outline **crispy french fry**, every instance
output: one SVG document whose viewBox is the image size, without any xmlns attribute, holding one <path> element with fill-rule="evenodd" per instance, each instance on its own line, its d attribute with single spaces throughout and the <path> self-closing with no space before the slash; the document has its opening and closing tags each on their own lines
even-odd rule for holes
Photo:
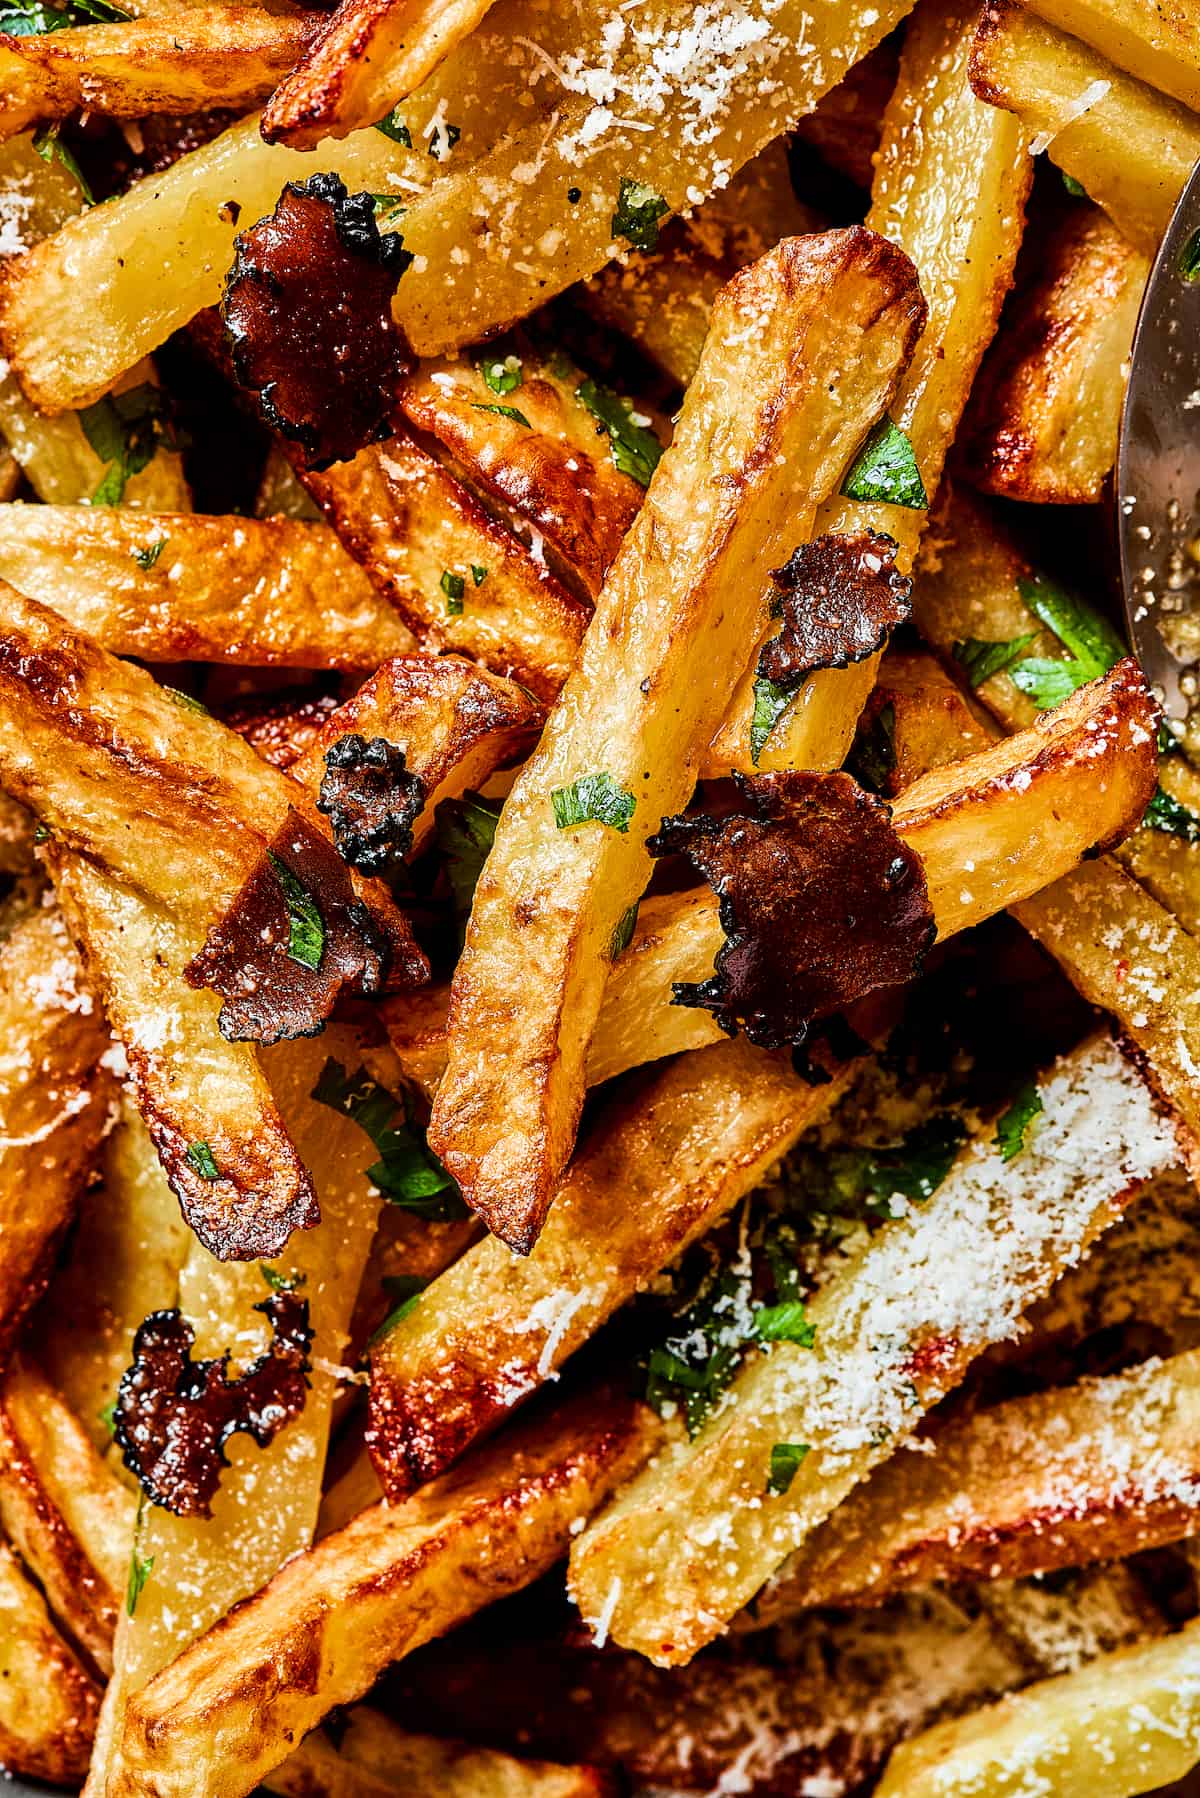
<svg viewBox="0 0 1200 1798">
<path fill-rule="evenodd" d="M 1185 107 L 1124 74 L 1094 50 L 1041 19 L 1015 0 L 989 0 L 981 20 L 971 64 L 971 81 L 979 98 L 1016 113 L 1031 141 L 1031 149 L 1046 149 L 1058 166 L 1081 183 L 1091 198 L 1103 207 L 1129 242 L 1152 256 L 1200 151 L 1200 119 Z"/>
<path fill-rule="evenodd" d="M 910 263 L 882 239 L 858 229 L 785 243 L 731 281 L 719 300 L 701 368 L 689 387 L 678 427 L 609 578 L 579 663 L 507 803 L 482 877 L 452 989 L 449 1062 L 435 1105 L 429 1138 L 475 1209 L 511 1246 L 529 1252 L 576 1134 L 588 1046 L 602 999 L 614 931 L 649 879 L 645 838 L 690 796 L 705 743 L 725 710 L 743 645 L 759 624 L 766 570 L 782 559 L 781 519 L 808 513 L 828 495 L 865 427 L 886 406 L 920 326 L 923 309 Z M 578 798 L 580 782 L 600 782 L 618 806 L 614 829 Z M 827 404 L 830 385 L 842 393 L 836 410 Z M 502 1093 L 505 1131 L 494 1130 Z"/>
<path fill-rule="evenodd" d="M 441 60 L 480 23 L 493 0 L 343 0 L 320 37 L 284 79 L 264 111 L 262 129 L 266 142 L 284 142 L 298 149 L 313 149 L 326 137 L 340 138 L 381 118 L 422 84 Z"/>
<path fill-rule="evenodd" d="M 262 519 L 276 517 L 312 521 L 320 519 L 320 511 L 301 483 L 280 443 L 275 440 L 270 446 L 264 466 L 255 505 L 255 516 Z"/>
<path fill-rule="evenodd" d="M 284 1798 L 383 1798 L 398 1792 L 436 1794 L 438 1798 L 615 1798 L 615 1777 L 590 1768 L 555 1765 L 543 1761 L 519 1760 L 490 1748 L 478 1748 L 404 1731 L 378 1712 L 361 1706 L 350 1713 L 344 1733 L 339 1730 L 337 1746 L 322 1732 L 312 1733 L 284 1763 L 271 1771 L 271 1790 Z"/>
<path fill-rule="evenodd" d="M 99 1152 L 114 1091 L 111 1077 L 98 1064 L 109 1043 L 103 1015 L 86 982 L 58 909 L 40 905 L 15 927 L 0 951 L 0 1299 L 0 1343 L 6 1351 L 50 1274 L 56 1249 Z"/>
<path fill-rule="evenodd" d="M 1158 0 L 1152 9 L 1134 0 L 1027 0 L 1031 10 L 1058 28 L 1084 41 L 1117 66 L 1145 84 L 1179 100 L 1194 111 L 1200 111 L 1200 21 L 1190 0 Z"/>
<path fill-rule="evenodd" d="M 112 652 L 153 661 L 190 660 L 367 671 L 412 647 L 412 636 L 325 526 L 275 517 L 262 521 L 18 503 L 0 508 L 0 577 L 53 608 Z"/>
<path fill-rule="evenodd" d="M 1072 504 L 1098 501 L 1114 465 L 1128 358 L 1149 267 L 1147 257 L 1127 242 L 1098 207 L 1080 204 L 1051 234 L 1030 281 L 1015 295 L 973 391 L 965 428 L 965 459 L 971 479 L 989 493 L 1043 503 Z"/>
<path fill-rule="evenodd" d="M 8 1546 L 0 1541 L 0 1761 L 7 1770 L 73 1788 L 84 1775 L 99 1707 L 99 1693 L 94 1683 L 51 1624 L 43 1600 L 23 1572 Z"/>
<path fill-rule="evenodd" d="M 1183 1776 L 1194 1766 L 1200 1729 L 1200 1626 L 1193 1622 L 1175 1635 L 1099 1658 L 1076 1673 L 1038 1684 L 991 1707 L 933 1727 L 895 1751 L 877 1792 L 884 1798 L 1014 1798 L 1039 1786 L 1061 1798 L 1132 1798 Z"/>
<path fill-rule="evenodd" d="M 81 107 L 114 116 L 137 118 L 153 112 L 185 113 L 211 107 L 247 108 L 267 95 L 303 53 L 322 21 L 320 15 L 271 13 L 244 5 L 192 6 L 178 16 L 82 26 L 70 31 L 0 38 L 0 135 L 11 136 L 38 122 L 65 118 Z"/>
<path fill-rule="evenodd" d="M 421 780 L 424 792 L 421 810 L 413 823 L 414 853 L 426 840 L 433 827 L 437 805 L 470 789 L 482 787 L 496 769 L 522 757 L 535 740 L 542 716 L 541 708 L 522 688 L 459 657 L 412 656 L 390 659 L 349 702 L 338 708 L 292 767 L 294 778 L 310 789 L 320 789 L 326 751 L 339 737 L 352 732 L 369 739 L 380 736 L 404 749 L 407 769 Z"/>
<path fill-rule="evenodd" d="M 423 1292 L 416 1306 L 372 1347 L 369 1442 L 389 1499 L 396 1501 L 442 1471 L 482 1434 L 502 1422 L 511 1407 L 547 1381 L 616 1308 L 643 1288 L 760 1180 L 766 1170 L 834 1103 L 846 1084 L 841 1076 L 822 1086 L 808 1086 L 780 1061 L 740 1043 L 723 1043 L 677 1060 L 610 1108 L 572 1164 L 542 1234 L 527 1260 L 516 1260 L 495 1237 L 479 1242 Z"/>
<path fill-rule="evenodd" d="M 122 1772 L 109 1786 L 109 1798 L 134 1798 L 151 1778 L 163 1798 L 230 1798 L 249 1792 L 332 1706 L 357 1699 L 386 1664 L 449 1628 L 501 1594 L 525 1586 L 549 1568 L 567 1547 L 572 1523 L 589 1514 L 653 1445 L 660 1427 L 650 1411 L 625 1396 L 589 1393 L 556 1412 L 520 1427 L 401 1507 L 377 1506 L 283 1567 L 266 1587 L 166 1667 L 132 1703 L 124 1727 Z"/>
<path fill-rule="evenodd" d="M 902 1587 L 942 1578 L 1013 1578 L 1125 1556 L 1193 1533 L 1200 1471 L 1200 1350 L 1162 1362 L 1152 1361 L 1111 1378 L 1017 1398 L 928 1432 L 926 1453 L 899 1451 L 853 1492 L 770 1581 L 755 1603 L 755 1623 L 765 1625 L 808 1606 L 877 1602 Z"/>
<path fill-rule="evenodd" d="M 1120 847 L 1118 858 L 1140 883 L 1194 936 L 1200 935 L 1200 849 L 1185 837 L 1146 824 Z M 1200 816 L 1200 778 L 1189 760 L 1179 754 L 1171 754 L 1160 762 L 1159 785 L 1165 795 L 1194 816 Z"/>
<path fill-rule="evenodd" d="M 112 1642 L 127 1576 L 135 1513 L 134 1499 L 103 1461 L 79 1422 L 32 1363 L 22 1358 L 12 1365 L 0 1390 L 0 1525 L 37 1578 L 59 1624 L 105 1675 L 112 1671 Z"/>
<path fill-rule="evenodd" d="M 1032 170 L 1017 127 L 977 101 L 967 76 L 978 8 L 967 0 L 938 0 L 922 6 L 908 30 L 896 89 L 884 115 L 867 225 L 899 246 L 914 262 L 929 309 L 928 321 L 890 412 L 909 437 L 927 494 L 932 496 L 983 354 L 992 338 L 1016 263 Z M 710 756 L 710 771 L 840 767 L 879 665 L 875 655 L 843 669 L 821 670 L 805 681 L 754 757 L 751 730 L 758 710 L 755 657 L 741 682 Z M 811 534 L 877 530 L 896 540 L 898 566 L 909 572 L 926 520 L 926 512 L 836 496 L 822 508 Z"/>
<path fill-rule="evenodd" d="M 604 1619 L 617 1641 L 669 1666 L 687 1660 L 720 1629 L 874 1466 L 887 1457 L 985 1346 L 1011 1333 L 1022 1313 L 1119 1213 L 1136 1187 L 1177 1160 L 1179 1143 L 1131 1065 L 1110 1042 L 1098 1038 L 1066 1057 L 1038 1081 L 1044 1111 L 1019 1156 L 1005 1163 L 990 1124 L 980 1128 L 933 1197 L 884 1229 L 819 1291 L 809 1307 L 813 1346 L 777 1343 L 747 1362 L 694 1442 L 673 1425 L 671 1445 L 584 1531 L 571 1552 L 571 1585 L 586 1620 Z M 809 1447 L 786 1492 L 767 1489 L 772 1446 L 783 1441 Z"/>
</svg>

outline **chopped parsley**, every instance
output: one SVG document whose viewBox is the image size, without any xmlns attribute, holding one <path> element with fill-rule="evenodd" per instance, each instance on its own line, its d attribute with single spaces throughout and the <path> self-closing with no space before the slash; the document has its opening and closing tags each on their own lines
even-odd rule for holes
<svg viewBox="0 0 1200 1798">
<path fill-rule="evenodd" d="M 622 238 L 639 250 L 650 252 L 656 249 L 663 219 L 671 210 L 664 197 L 648 184 L 636 179 L 622 177 L 620 184 L 617 208 L 610 221 L 613 238 Z"/>
<path fill-rule="evenodd" d="M 91 23 L 125 22 L 131 19 L 131 14 L 105 0 L 70 0 L 62 7 L 49 6 L 41 0 L 8 0 L 7 4 L 0 6 L 0 31 L 11 36 L 35 36 Z"/>
<path fill-rule="evenodd" d="M 1172 835 L 1192 844 L 1200 842 L 1200 817 L 1176 800 L 1159 784 L 1143 816 L 1141 827 Z"/>
<path fill-rule="evenodd" d="M 1028 1129 L 1034 1119 L 1043 1109 L 1043 1100 L 1035 1082 L 1029 1081 L 1019 1089 L 1008 1108 L 997 1120 L 995 1141 L 1000 1151 L 1001 1159 L 1007 1164 L 1024 1148 Z"/>
<path fill-rule="evenodd" d="M 845 1215 L 865 1215 L 885 1219 L 895 1214 L 897 1203 L 922 1203 L 932 1196 L 947 1176 L 967 1133 L 959 1114 L 943 1110 L 913 1127 L 897 1144 L 871 1148 L 842 1148 L 823 1153 L 801 1147 L 789 1160 L 789 1174 L 799 1191 L 809 1193 L 824 1211 Z"/>
<path fill-rule="evenodd" d="M 1086 189 L 1077 179 L 1065 171 L 1061 171 L 1063 186 L 1068 194 L 1075 198 L 1086 198 Z"/>
<path fill-rule="evenodd" d="M 1012 639 L 991 641 L 971 638 L 954 642 L 951 653 L 963 668 L 972 689 L 977 689 L 994 676 L 1008 669 L 1036 637 L 1036 631 Z"/>
<path fill-rule="evenodd" d="M 416 1307 L 420 1294 L 428 1283 L 422 1276 L 399 1275 L 383 1277 L 382 1286 L 389 1297 L 398 1301 L 370 1337 L 367 1346 L 372 1347 L 389 1334 Z"/>
<path fill-rule="evenodd" d="M 405 215 L 407 208 L 403 200 L 398 195 L 387 193 L 373 193 L 371 196 L 375 218 L 382 227 L 393 224 Z"/>
<path fill-rule="evenodd" d="M 293 1291 L 307 1284 L 307 1276 L 303 1273 L 287 1276 L 282 1274 L 276 1269 L 265 1263 L 259 1263 L 259 1271 L 269 1288 L 276 1293 Z"/>
<path fill-rule="evenodd" d="M 474 585 L 477 588 L 482 585 L 488 574 L 488 570 L 485 566 L 470 564 L 471 572 Z"/>
<path fill-rule="evenodd" d="M 567 787 L 554 790 L 550 795 L 556 827 L 561 830 L 575 827 L 593 821 L 625 834 L 636 807 L 635 796 L 623 788 L 604 770 L 580 776 Z"/>
<path fill-rule="evenodd" d="M 1019 591 L 1029 609 L 1059 640 L 1070 653 L 1067 659 L 1028 657 L 1012 665 L 1010 675 L 1017 687 L 1035 702 L 1040 710 L 1052 709 L 1082 686 L 1106 674 L 1126 653 L 1121 639 L 1104 619 L 1075 596 L 1042 577 L 1018 581 Z"/>
<path fill-rule="evenodd" d="M 91 497 L 91 505 L 120 505 L 128 480 L 146 468 L 162 445 L 173 446 L 176 441 L 168 423 L 160 390 L 150 384 L 142 384 L 122 392 L 109 394 L 79 413 L 80 424 L 91 448 L 106 468 L 104 478 Z"/>
<path fill-rule="evenodd" d="M 319 969 L 323 955 L 325 935 L 323 917 L 310 892 L 274 852 L 267 851 L 268 861 L 284 896 L 289 924 L 288 957 L 297 963 L 313 970 Z"/>
<path fill-rule="evenodd" d="M 896 766 L 895 731 L 895 708 L 889 701 L 879 709 L 866 727 L 860 731 L 846 766 L 861 785 L 883 796 L 888 792 Z"/>
<path fill-rule="evenodd" d="M 115 1398 L 102 1408 L 98 1414 L 99 1421 L 110 1438 L 115 1434 L 115 1419 L 116 1402 Z"/>
<path fill-rule="evenodd" d="M 799 687 L 785 688 L 760 675 L 756 676 L 753 686 L 754 705 L 750 729 L 750 746 L 752 763 L 757 767 L 763 749 L 772 732 L 790 703 L 799 691 Z"/>
<path fill-rule="evenodd" d="M 478 365 L 480 374 L 488 388 L 494 393 L 502 396 L 513 392 L 523 384 L 523 369 L 519 358 L 511 354 L 502 359 L 494 357 L 483 359 Z"/>
<path fill-rule="evenodd" d="M 596 419 L 599 432 L 608 436 L 612 460 L 618 471 L 630 477 L 643 487 L 647 487 L 663 452 L 663 447 L 654 433 L 634 420 L 632 402 L 622 398 L 615 392 L 588 377 L 576 387 L 576 397 Z"/>
<path fill-rule="evenodd" d="M 874 428 L 852 465 L 841 490 L 844 496 L 864 501 L 891 503 L 909 510 L 927 510 L 928 497 L 911 442 L 903 430 L 887 415 Z"/>
<path fill-rule="evenodd" d="M 772 1446 L 767 1485 L 768 1493 L 779 1496 L 787 1493 L 803 1461 L 811 1451 L 811 1444 L 778 1443 Z"/>
<path fill-rule="evenodd" d="M 788 1342 L 807 1348 L 812 1347 L 815 1340 L 815 1327 L 808 1321 L 806 1307 L 801 1300 L 789 1300 L 782 1303 L 758 1309 L 754 1322 L 754 1336 L 761 1342 Z"/>
<path fill-rule="evenodd" d="M 132 557 L 142 570 L 148 571 L 155 566 L 168 542 L 167 538 L 161 538 L 143 548 L 136 548 L 131 551 Z"/>
<path fill-rule="evenodd" d="M 452 616 L 462 615 L 463 610 L 463 598 L 465 590 L 465 578 L 446 569 L 442 574 L 440 582 L 441 589 L 446 598 L 446 614 Z"/>
<path fill-rule="evenodd" d="M 624 912 L 614 928 L 610 942 L 610 959 L 614 961 L 621 955 L 632 939 L 636 927 L 641 901 L 634 903 Z"/>
<path fill-rule="evenodd" d="M 411 133 L 399 114 L 399 109 L 397 106 L 376 123 L 374 128 L 391 140 L 409 149 L 413 148 Z"/>
<path fill-rule="evenodd" d="M 175 703 L 183 709 L 205 716 L 212 716 L 208 708 L 196 697 L 181 690 L 164 684 L 162 689 L 171 699 Z"/>
<path fill-rule="evenodd" d="M 361 1066 L 350 1076 L 340 1063 L 328 1059 L 311 1096 L 353 1122 L 370 1138 L 381 1158 L 366 1169 L 366 1175 L 388 1202 L 430 1220 L 441 1221 L 469 1215 L 454 1180 L 428 1148 L 422 1133 L 413 1124 L 404 1101 L 379 1084 Z"/>
<path fill-rule="evenodd" d="M 435 126 L 427 143 L 427 154 L 436 160 L 440 160 L 442 152 L 443 140 L 442 134 L 444 130 L 444 143 L 447 150 L 452 149 L 461 138 L 461 128 L 449 123 L 444 126 Z"/>
<path fill-rule="evenodd" d="M 438 847 L 450 886 L 456 918 L 462 935 L 472 907 L 474 893 L 480 872 L 493 844 L 500 813 L 500 802 L 484 799 L 478 793 L 467 791 L 461 799 L 441 801 L 435 811 L 435 832 Z"/>
<path fill-rule="evenodd" d="M 185 1158 L 194 1171 L 204 1179 L 214 1182 L 220 1178 L 220 1171 L 207 1141 L 200 1140 L 189 1144 L 185 1152 Z"/>
<path fill-rule="evenodd" d="M 517 408 L 503 405 L 475 402 L 472 408 L 478 411 L 498 415 L 508 419 L 527 429 L 532 429 L 530 422 L 526 416 Z"/>
<path fill-rule="evenodd" d="M 35 824 L 33 838 L 34 844 L 38 845 L 45 842 L 51 838 L 52 833 L 49 827 L 43 821 L 39 821 Z"/>
<path fill-rule="evenodd" d="M 154 1565 L 154 1555 L 146 1556 L 140 1552 L 140 1540 L 144 1514 L 145 1498 L 143 1493 L 139 1499 L 126 1593 L 126 1613 L 131 1619 L 134 1615 L 141 1596 Z"/>
<path fill-rule="evenodd" d="M 1190 283 L 1200 280 L 1200 226 L 1189 235 L 1180 251 L 1178 262 L 1178 272 L 1184 280 Z"/>
<path fill-rule="evenodd" d="M 72 150 L 61 138 L 59 123 L 44 127 L 35 134 L 32 141 L 34 150 L 47 163 L 58 162 L 75 180 L 80 190 L 85 207 L 95 206 L 95 198 Z"/>
</svg>

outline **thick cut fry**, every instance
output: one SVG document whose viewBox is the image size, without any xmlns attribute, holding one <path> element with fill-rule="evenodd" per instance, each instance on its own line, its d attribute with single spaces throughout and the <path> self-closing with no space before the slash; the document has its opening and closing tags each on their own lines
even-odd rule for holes
<svg viewBox="0 0 1200 1798">
<path fill-rule="evenodd" d="M 783 1062 L 740 1043 L 726 1043 L 676 1061 L 608 1111 L 572 1165 L 545 1228 L 527 1261 L 517 1260 L 496 1238 L 485 1238 L 423 1291 L 416 1306 L 372 1347 L 370 1447 L 389 1499 L 397 1500 L 439 1473 L 557 1370 L 618 1306 L 635 1295 L 757 1183 L 769 1167 L 834 1104 L 846 1084 L 840 1076 L 817 1088 L 803 1083 Z"/>
<path fill-rule="evenodd" d="M 245 5 L 193 6 L 175 17 L 83 26 L 72 30 L 15 37 L 0 35 L 0 136 L 12 136 L 40 121 L 63 119 L 82 107 L 117 117 L 138 118 L 154 112 L 183 113 L 218 107 L 245 109 L 263 98 L 303 53 L 321 22 L 320 15 L 270 13 Z"/>
<path fill-rule="evenodd" d="M 16 926 L 0 953 L 0 1348 L 7 1349 L 50 1274 L 57 1246 L 99 1153 L 114 1092 L 111 1077 L 98 1064 L 109 1043 L 103 1015 L 86 982 L 58 909 L 41 905 Z"/>
<path fill-rule="evenodd" d="M 385 1665 L 446 1630 L 501 1594 L 528 1585 L 565 1552 L 573 1522 L 587 1515 L 652 1448 L 659 1429 L 653 1414 L 626 1396 L 590 1394 L 496 1442 L 460 1472 L 446 1476 L 401 1507 L 377 1506 L 281 1569 L 266 1587 L 161 1672 L 132 1704 L 125 1727 L 123 1772 L 109 1787 L 109 1798 L 133 1798 L 151 1782 L 162 1798 L 229 1798 L 248 1793 L 333 1706 L 359 1698 Z"/>
<path fill-rule="evenodd" d="M 616 926 L 649 880 L 645 839 L 690 797 L 701 754 L 727 704 L 743 646 L 759 627 L 767 570 L 783 559 L 782 519 L 808 513 L 830 492 L 870 422 L 885 408 L 921 325 L 923 310 L 911 263 L 884 241 L 860 229 L 790 240 L 732 281 L 719 300 L 702 364 L 688 391 L 671 448 L 657 467 L 646 501 L 609 577 L 577 667 L 508 802 L 479 885 L 452 991 L 450 1055 L 429 1138 L 487 1225 L 523 1253 L 535 1240 L 578 1126 L 587 1046 L 598 1014 Z M 609 823 L 583 795 L 591 784 L 608 794 Z"/>
<path fill-rule="evenodd" d="M 1047 149 L 1056 165 L 1082 184 L 1090 197 L 1105 209 L 1124 236 L 1147 255 L 1153 255 L 1200 150 L 1200 119 L 1185 107 L 1128 77 L 1083 43 L 1037 18 L 1016 0 L 990 0 L 982 16 L 971 64 L 971 79 L 979 98 L 1017 114 L 1035 149 Z"/>
<path fill-rule="evenodd" d="M 585 1619 L 605 1618 L 616 1641 L 668 1666 L 688 1659 L 726 1623 L 871 1469 L 888 1456 L 987 1345 L 1014 1332 L 1021 1315 L 1114 1219 L 1137 1186 L 1177 1160 L 1175 1127 L 1163 1120 L 1130 1063 L 1102 1038 L 1083 1045 L 1039 1079 L 1043 1110 L 1019 1157 L 1004 1162 L 990 1123 L 977 1132 L 933 1197 L 886 1227 L 820 1290 L 809 1307 L 812 1347 L 777 1342 L 744 1365 L 719 1408 L 692 1443 L 673 1425 L 671 1444 L 580 1537 L 572 1552 L 571 1583 Z M 809 1446 L 785 1492 L 768 1490 L 772 1447 L 782 1442 Z"/>
<path fill-rule="evenodd" d="M 1083 40 L 1111 62 L 1145 84 L 1179 100 L 1194 111 L 1200 111 L 1200 21 L 1191 0 L 1156 0 L 1152 8 L 1136 0 L 1027 0 L 1031 10 L 1061 30 Z"/>
<path fill-rule="evenodd" d="M 262 521 L 60 506 L 11 505 L 0 508 L 0 577 L 49 606 L 114 653 L 154 661 L 186 660 L 367 671 L 412 647 L 412 636 L 326 527 L 277 517 Z"/>
<path fill-rule="evenodd" d="M 353 699 L 332 714 L 313 742 L 292 766 L 293 777 L 312 790 L 320 789 L 327 750 L 343 735 L 354 732 L 369 740 L 380 736 L 404 750 L 406 770 L 422 782 L 421 808 L 412 822 L 413 854 L 429 838 L 439 803 L 483 786 L 496 769 L 520 758 L 534 742 L 543 715 L 540 707 L 521 687 L 457 657 L 411 656 L 388 661 Z"/>
<path fill-rule="evenodd" d="M 615 1798 L 615 1777 L 588 1768 L 551 1765 L 544 1761 L 518 1760 L 492 1749 L 478 1748 L 404 1731 L 378 1712 L 362 1707 L 350 1712 L 345 1730 L 339 1730 L 336 1745 L 321 1731 L 309 1736 L 285 1762 L 270 1773 L 271 1790 L 284 1798 L 388 1798 L 388 1794 L 436 1794 L 436 1798 Z"/>
<path fill-rule="evenodd" d="M 1162 1362 L 1152 1362 L 1111 1378 L 1019 1398 L 927 1432 L 921 1453 L 902 1449 L 859 1486 L 771 1580 L 755 1604 L 755 1623 L 765 1625 L 808 1606 L 878 1602 L 902 1587 L 944 1578 L 1011 1578 L 1125 1556 L 1193 1533 L 1200 1496 L 1200 1350 Z"/>
<path fill-rule="evenodd" d="M 1097 207 L 1081 205 L 1051 234 L 1032 279 L 1015 297 L 973 392 L 966 425 L 965 458 L 971 479 L 989 493 L 1041 503 L 1074 504 L 1098 501 L 1114 465 L 1129 353 L 1149 266 Z"/>
<path fill-rule="evenodd" d="M 991 1707 L 936 1726 L 895 1751 L 878 1791 L 880 1798 L 1021 1798 L 1032 1790 L 1053 1791 L 1055 1798 L 1132 1798 L 1186 1775 L 1195 1764 L 1200 1733 L 1200 1625 L 1194 1622 L 1172 1637 L 1105 1655 L 1077 1672 L 1034 1686 Z"/>
<path fill-rule="evenodd" d="M 500 674 L 511 674 L 545 700 L 554 698 L 574 664 L 592 610 L 582 597 L 570 593 L 504 524 L 491 517 L 471 494 L 425 450 L 406 437 L 396 437 L 326 471 L 304 473 L 304 482 L 344 545 L 427 650 L 451 649 L 467 654 Z M 461 610 L 450 611 L 441 578 L 448 570 L 465 580 Z M 482 569 L 485 578 L 476 582 L 473 569 Z"/>
<path fill-rule="evenodd" d="M 56 1392 L 30 1362 L 21 1359 L 10 1370 L 0 1391 L 0 1525 L 36 1576 L 60 1626 L 83 1648 L 102 1673 L 111 1673 L 113 1635 L 126 1584 L 135 1512 L 134 1499 L 103 1461 L 84 1430 Z"/>
<path fill-rule="evenodd" d="M 99 1707 L 98 1689 L 51 1624 L 43 1600 L 24 1574 L 8 1546 L 0 1541 L 0 1762 L 7 1771 L 47 1780 L 57 1785 L 76 1787 L 85 1772 Z"/>
<path fill-rule="evenodd" d="M 313 149 L 325 138 L 341 138 L 380 119 L 417 89 L 442 59 L 480 23 L 493 0 L 343 0 L 320 37 L 281 84 L 263 113 L 262 133 L 267 142 L 284 142 L 298 149 Z"/>
</svg>

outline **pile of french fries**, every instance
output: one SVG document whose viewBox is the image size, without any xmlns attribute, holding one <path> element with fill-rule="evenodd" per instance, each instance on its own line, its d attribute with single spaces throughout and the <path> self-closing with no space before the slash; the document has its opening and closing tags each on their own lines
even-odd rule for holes
<svg viewBox="0 0 1200 1798">
<path fill-rule="evenodd" d="M 1117 629 L 1102 560 L 1128 354 L 1152 255 L 1200 150 L 1199 0 L 573 0 L 227 0 L 11 0 L 0 13 L 0 1770 L 94 1798 L 611 1798 L 633 1791 L 828 1798 L 1118 1798 L 1200 1785 L 1200 1316 L 1200 786 Z M 347 257 L 403 239 L 389 320 L 404 351 L 380 432 L 331 463 L 248 385 L 219 313 L 241 236 L 316 173 L 362 197 Z M 352 303 L 294 351 L 297 372 L 343 368 L 356 323 Z M 901 872 L 915 895 L 911 944 L 894 919 Z M 898 609 L 871 623 L 881 580 Z"/>
</svg>

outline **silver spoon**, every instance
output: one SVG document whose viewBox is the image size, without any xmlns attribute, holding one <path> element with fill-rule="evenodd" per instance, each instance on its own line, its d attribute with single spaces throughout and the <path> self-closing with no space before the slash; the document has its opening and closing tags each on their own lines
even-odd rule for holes
<svg viewBox="0 0 1200 1798">
<path fill-rule="evenodd" d="M 1200 761 L 1200 163 L 1180 198 L 1152 269 L 1134 339 L 1130 377 L 1122 416 L 1117 472 L 1118 523 L 1125 609 L 1131 641 L 1150 683 L 1160 695 L 1168 724 L 1194 761 Z"/>
</svg>

